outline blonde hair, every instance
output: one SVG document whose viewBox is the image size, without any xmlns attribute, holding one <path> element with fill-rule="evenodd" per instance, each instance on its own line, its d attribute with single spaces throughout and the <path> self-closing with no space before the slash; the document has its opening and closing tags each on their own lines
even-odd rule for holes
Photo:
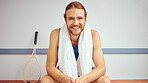
<svg viewBox="0 0 148 83">
<path fill-rule="evenodd" d="M 66 18 L 66 12 L 67 10 L 72 8 L 83 9 L 85 13 L 85 18 L 87 15 L 87 13 L 85 8 L 80 2 L 76 1 L 69 3 L 66 8 L 65 11 L 64 17 Z"/>
</svg>

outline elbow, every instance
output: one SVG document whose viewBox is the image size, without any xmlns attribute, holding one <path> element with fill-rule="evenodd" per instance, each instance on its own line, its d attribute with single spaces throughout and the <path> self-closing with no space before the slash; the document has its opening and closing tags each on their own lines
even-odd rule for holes
<svg viewBox="0 0 148 83">
<path fill-rule="evenodd" d="M 48 74 L 48 70 L 47 72 L 48 68 L 47 61 L 46 59 L 46 71 Z"/>
<path fill-rule="evenodd" d="M 98 75 L 104 76 L 106 72 L 106 67 L 104 66 L 100 66 L 96 68 L 98 71 Z"/>
<path fill-rule="evenodd" d="M 51 71 L 52 73 L 52 67 L 48 66 L 48 68 L 46 65 L 46 70 L 47 74 L 51 75 L 50 74 Z"/>
<path fill-rule="evenodd" d="M 104 67 L 106 66 L 102 67 L 102 75 L 105 75 L 106 71 L 106 67 Z"/>
<path fill-rule="evenodd" d="M 46 72 L 48 73 L 49 66 L 47 65 L 47 61 L 46 63 Z"/>
<path fill-rule="evenodd" d="M 50 66 L 46 64 L 46 71 L 48 75 L 50 72 L 51 66 Z"/>
<path fill-rule="evenodd" d="M 50 75 L 53 71 L 54 73 L 54 71 L 56 67 L 55 66 L 51 66 L 47 65 L 49 66 L 46 65 L 46 70 L 47 74 L 49 74 Z"/>
<path fill-rule="evenodd" d="M 106 65 L 101 65 L 101 67 L 100 67 L 102 71 L 102 75 L 105 75 L 106 71 Z"/>
</svg>

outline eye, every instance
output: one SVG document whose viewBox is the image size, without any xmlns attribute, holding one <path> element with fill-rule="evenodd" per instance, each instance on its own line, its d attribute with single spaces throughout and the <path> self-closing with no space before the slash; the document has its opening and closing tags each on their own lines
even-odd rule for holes
<svg viewBox="0 0 148 83">
<path fill-rule="evenodd" d="M 79 20 L 82 20 L 84 18 L 82 17 L 78 17 Z"/>
<path fill-rule="evenodd" d="M 67 19 L 72 20 L 75 18 L 70 17 Z"/>
</svg>

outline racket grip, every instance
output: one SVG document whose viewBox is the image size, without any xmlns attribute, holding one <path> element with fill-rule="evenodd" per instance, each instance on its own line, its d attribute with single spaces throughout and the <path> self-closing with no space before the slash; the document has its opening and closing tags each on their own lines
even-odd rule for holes
<svg viewBox="0 0 148 83">
<path fill-rule="evenodd" d="M 38 32 L 36 30 L 35 34 L 34 45 L 38 44 L 37 43 L 37 40 Z"/>
</svg>

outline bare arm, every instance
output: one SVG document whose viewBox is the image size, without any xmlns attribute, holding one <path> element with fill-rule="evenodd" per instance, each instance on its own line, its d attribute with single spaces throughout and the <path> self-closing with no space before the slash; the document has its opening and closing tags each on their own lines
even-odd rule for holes
<svg viewBox="0 0 148 83">
<path fill-rule="evenodd" d="M 105 74 L 106 70 L 106 67 L 103 54 L 101 46 L 101 42 L 100 37 L 97 31 L 93 30 L 92 31 L 93 46 L 93 60 L 96 67 L 95 69 L 94 69 L 89 73 L 85 75 L 78 78 L 79 79 L 85 81 L 86 83 L 90 83 L 90 82 L 94 81 Z"/>
<path fill-rule="evenodd" d="M 59 29 L 56 29 L 52 31 L 50 36 L 50 40 L 49 47 L 47 55 L 46 70 L 48 74 L 49 75 L 56 80 L 63 83 L 70 83 L 67 81 L 70 81 L 70 77 L 69 77 L 61 72 L 60 70 L 56 68 L 56 67 L 58 60 L 58 50 L 59 36 Z"/>
</svg>

